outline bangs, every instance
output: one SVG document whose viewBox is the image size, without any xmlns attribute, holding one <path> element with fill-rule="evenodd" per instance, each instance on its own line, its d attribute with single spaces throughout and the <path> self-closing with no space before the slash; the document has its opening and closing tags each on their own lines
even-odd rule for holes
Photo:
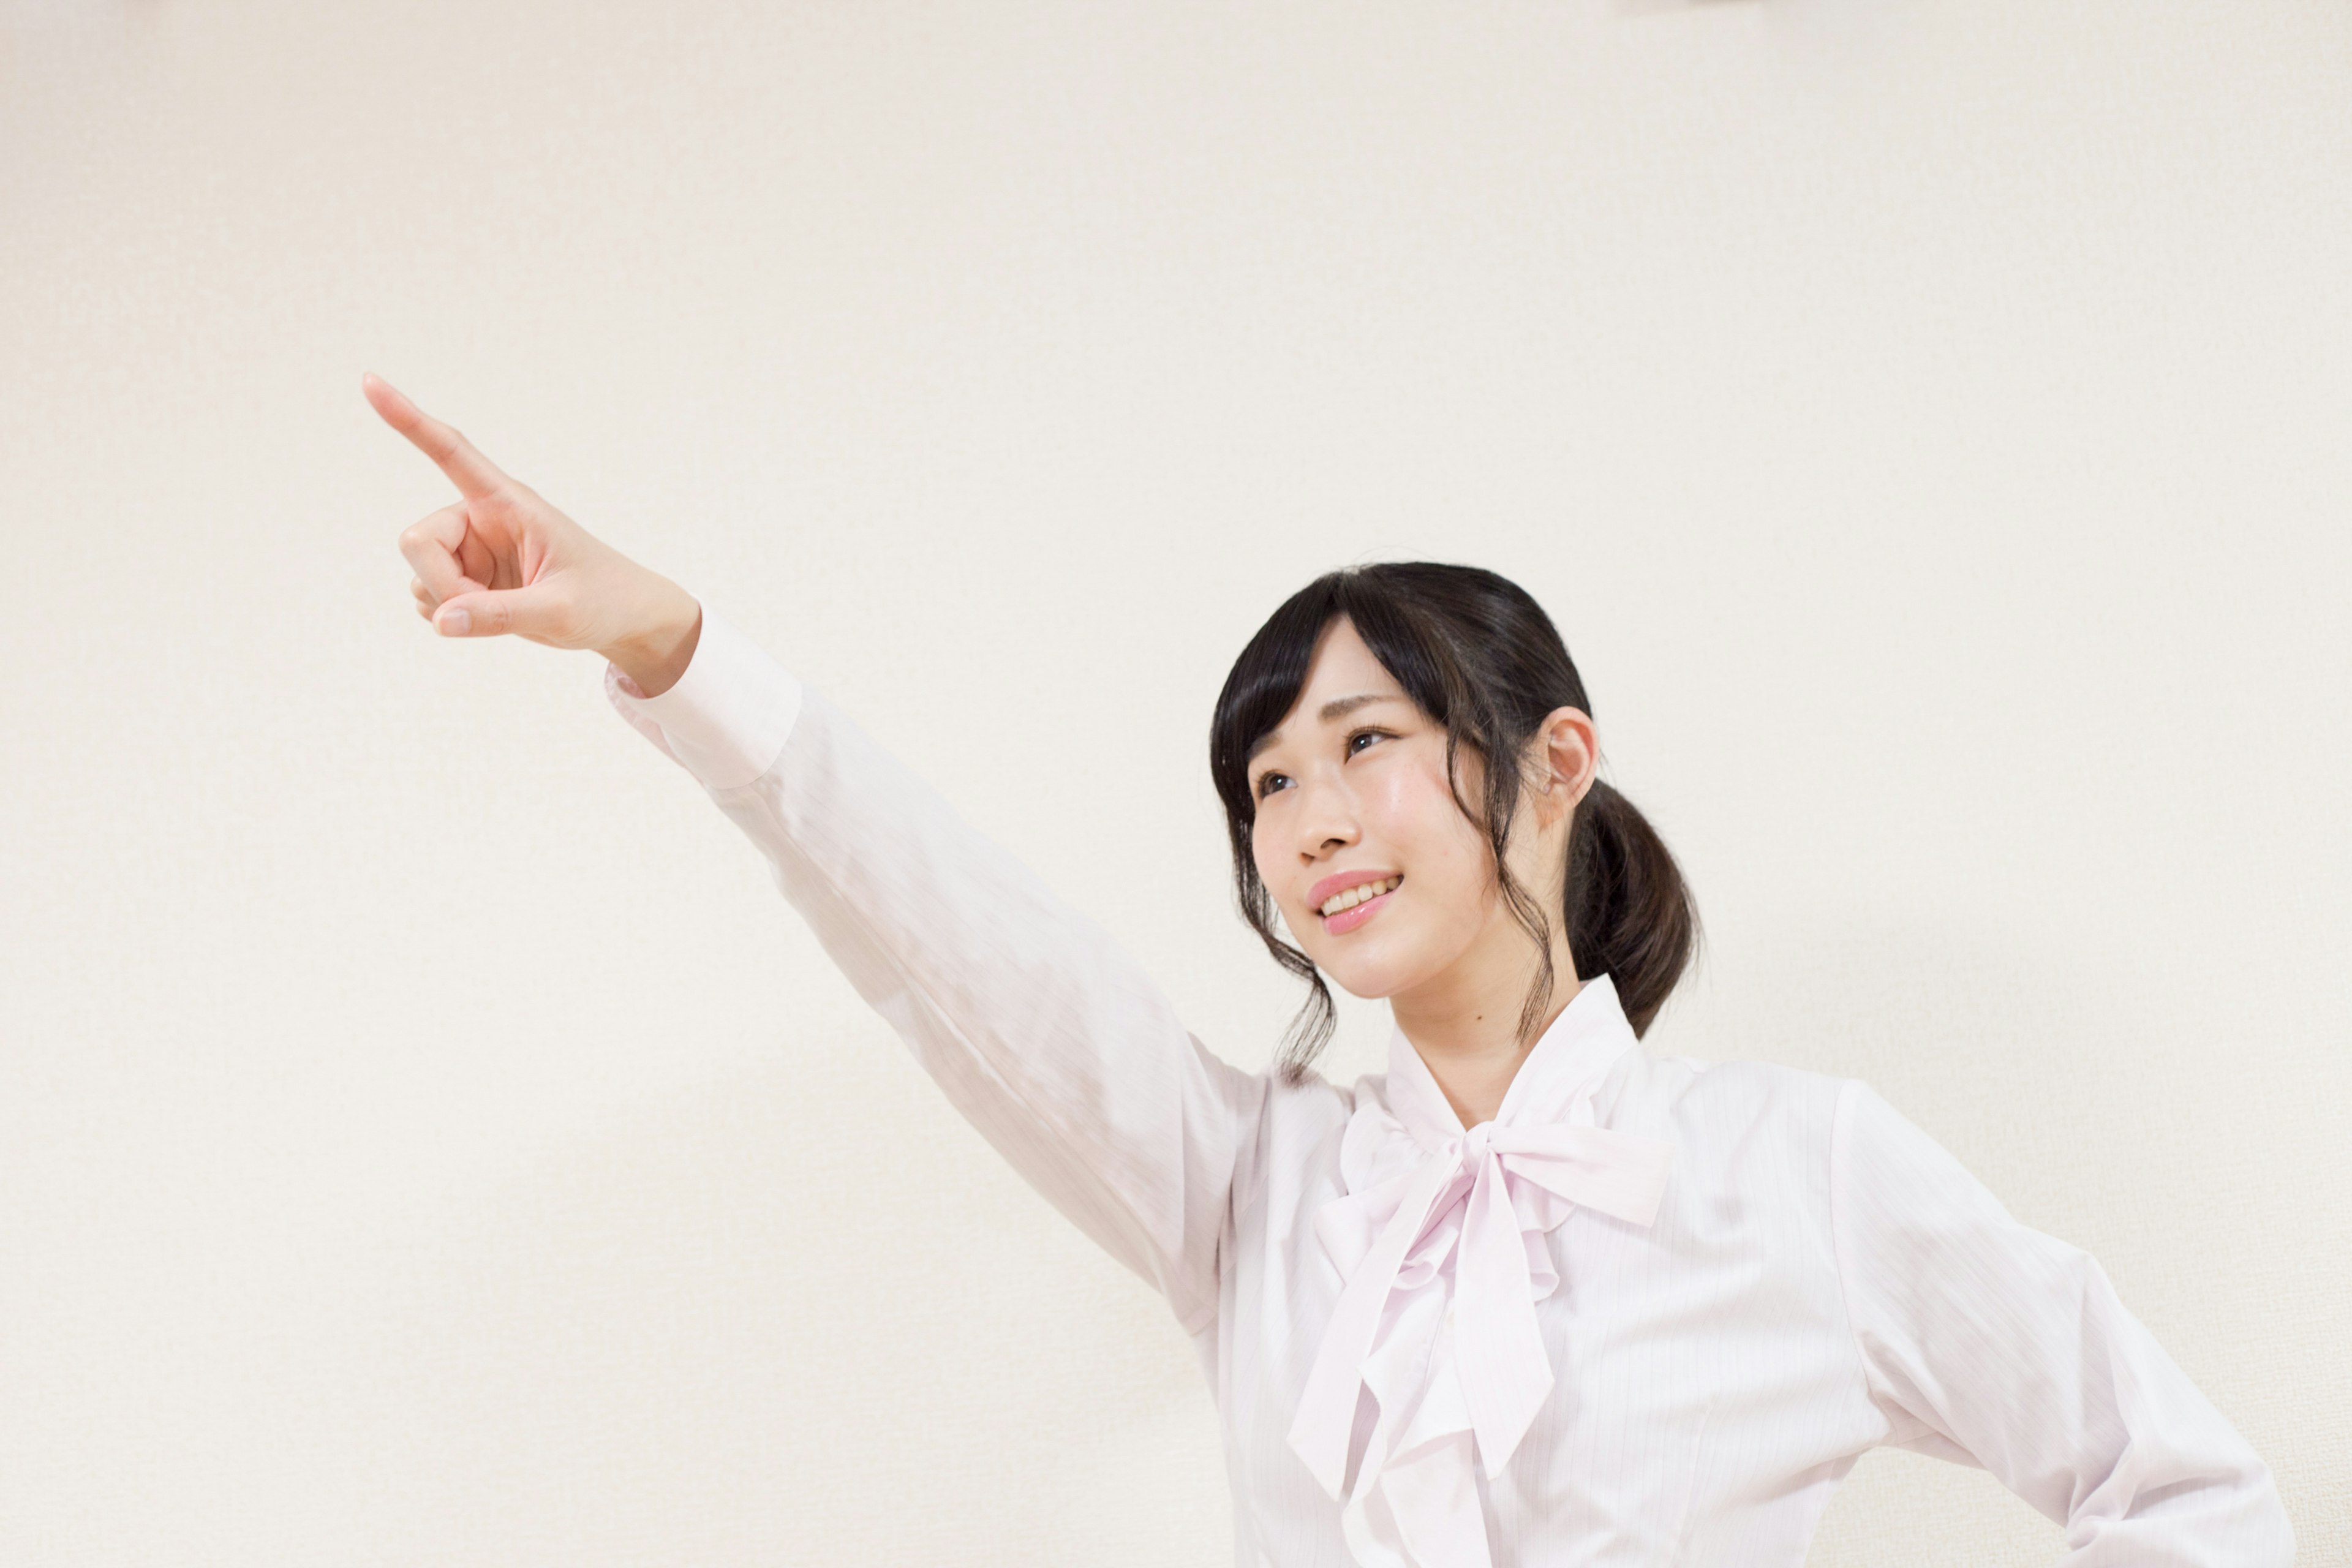
<svg viewBox="0 0 2352 1568">
<path fill-rule="evenodd" d="M 1211 763 L 1213 784 L 1228 812 L 1244 824 L 1254 819 L 1255 804 L 1246 782 L 1251 748 L 1275 729 L 1296 704 L 1307 680 L 1317 641 L 1332 620 L 1349 618 L 1368 648 L 1425 714 L 1443 726 L 1453 709 L 1446 673 L 1453 662 L 1427 644 L 1427 630 L 1389 584 L 1350 570 L 1327 574 L 1296 594 L 1269 617 L 1237 658 L 1218 698 L 1212 726 Z"/>
<path fill-rule="evenodd" d="M 1212 724 L 1211 756 L 1213 782 L 1228 812 L 1247 822 L 1255 816 L 1246 779 L 1251 748 L 1277 725 L 1296 703 L 1308 676 L 1315 645 L 1324 626 L 1339 614 L 1338 597 L 1327 577 L 1291 596 L 1259 629 L 1236 660 L 1217 700 Z"/>
</svg>

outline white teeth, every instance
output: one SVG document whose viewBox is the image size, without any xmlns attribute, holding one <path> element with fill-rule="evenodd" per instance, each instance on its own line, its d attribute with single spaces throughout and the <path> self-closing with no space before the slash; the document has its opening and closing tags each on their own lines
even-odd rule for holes
<svg viewBox="0 0 2352 1568">
<path fill-rule="evenodd" d="M 1374 883 L 1361 884 L 1339 893 L 1321 906 L 1319 912 L 1326 917 L 1330 917 L 1394 889 L 1401 884 L 1402 879 L 1399 875 Z"/>
</svg>

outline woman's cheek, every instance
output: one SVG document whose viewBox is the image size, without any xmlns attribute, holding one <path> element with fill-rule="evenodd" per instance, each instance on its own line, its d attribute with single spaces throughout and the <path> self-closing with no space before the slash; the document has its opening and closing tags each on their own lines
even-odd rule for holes
<svg viewBox="0 0 2352 1568">
<path fill-rule="evenodd" d="M 1399 852 L 1408 874 L 1408 886 L 1418 880 L 1423 889 L 1419 903 L 1429 918 L 1450 929 L 1466 929 L 1478 919 L 1481 890 L 1487 879 L 1484 869 L 1492 852 L 1482 836 L 1462 815 L 1441 778 L 1429 784 L 1422 797 L 1412 803 L 1408 817 L 1399 823 Z"/>
<path fill-rule="evenodd" d="M 1424 767 L 1390 769 L 1382 777 L 1371 805 L 1379 842 L 1402 861 L 1409 875 L 1414 863 L 1453 858 L 1457 834 L 1450 830 L 1454 823 L 1467 828 L 1447 789 L 1441 771 Z"/>
<path fill-rule="evenodd" d="M 1252 855 L 1259 878 L 1270 889 L 1274 887 L 1273 873 L 1274 868 L 1268 852 L 1268 837 L 1265 815 L 1261 811 L 1253 820 L 1251 837 Z"/>
<path fill-rule="evenodd" d="M 1288 930 L 1293 939 L 1302 943 L 1312 934 L 1299 926 L 1302 916 L 1296 914 L 1277 889 L 1277 877 L 1283 869 L 1268 853 L 1269 839 L 1265 814 L 1262 813 L 1254 819 L 1252 830 L 1252 852 L 1259 878 L 1273 903 L 1275 913 L 1280 924 Z"/>
</svg>

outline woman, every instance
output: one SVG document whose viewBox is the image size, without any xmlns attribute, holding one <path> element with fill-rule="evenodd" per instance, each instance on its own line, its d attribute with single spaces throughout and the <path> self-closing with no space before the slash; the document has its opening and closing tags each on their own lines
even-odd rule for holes
<svg viewBox="0 0 2352 1568">
<path fill-rule="evenodd" d="M 825 948 L 956 1105 L 1047 1199 L 1163 1294 L 1198 1350 L 1223 1422 L 1240 1564 L 1799 1564 L 1823 1503 L 1862 1452 L 1886 1443 L 1985 1467 L 2068 1532 L 2068 1564 L 2287 1564 L 2293 1540 L 2267 1468 L 2118 1300 L 2092 1258 L 2017 1223 L 1957 1162 L 1861 1082 L 1766 1065 L 1650 1057 L 1638 1042 L 1690 958 L 1697 926 L 1675 863 L 1633 807 L 1600 779 L 1591 706 L 1553 625 L 1521 590 L 1476 569 L 1407 563 L 1332 573 L 1286 602 L 1245 647 L 1216 704 L 1210 751 L 1247 920 L 1311 993 L 1275 1071 L 1245 1074 L 1205 1050 L 1122 950 L 952 812 L 838 710 L 677 584 L 620 557 L 375 377 L 362 386 L 379 414 L 440 464 L 462 499 L 402 533 L 419 612 L 446 636 L 508 635 L 602 654 L 617 710 L 693 775 L 757 846 Z M 1341 1089 L 1309 1070 L 1333 1021 L 1325 977 L 1393 1008 L 1388 1071 Z"/>
</svg>

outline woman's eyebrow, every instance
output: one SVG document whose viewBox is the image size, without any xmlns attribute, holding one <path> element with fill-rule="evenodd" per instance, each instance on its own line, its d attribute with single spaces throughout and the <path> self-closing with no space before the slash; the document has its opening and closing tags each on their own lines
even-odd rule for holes
<svg viewBox="0 0 2352 1568">
<path fill-rule="evenodd" d="M 1318 721 L 1328 722 L 1360 708 L 1372 703 L 1406 700 L 1402 696 L 1387 693 L 1363 693 L 1331 700 L 1318 711 Z M 1261 736 L 1251 747 L 1247 757 L 1253 759 L 1265 749 L 1279 741 L 1281 731 L 1276 730 Z"/>
</svg>

